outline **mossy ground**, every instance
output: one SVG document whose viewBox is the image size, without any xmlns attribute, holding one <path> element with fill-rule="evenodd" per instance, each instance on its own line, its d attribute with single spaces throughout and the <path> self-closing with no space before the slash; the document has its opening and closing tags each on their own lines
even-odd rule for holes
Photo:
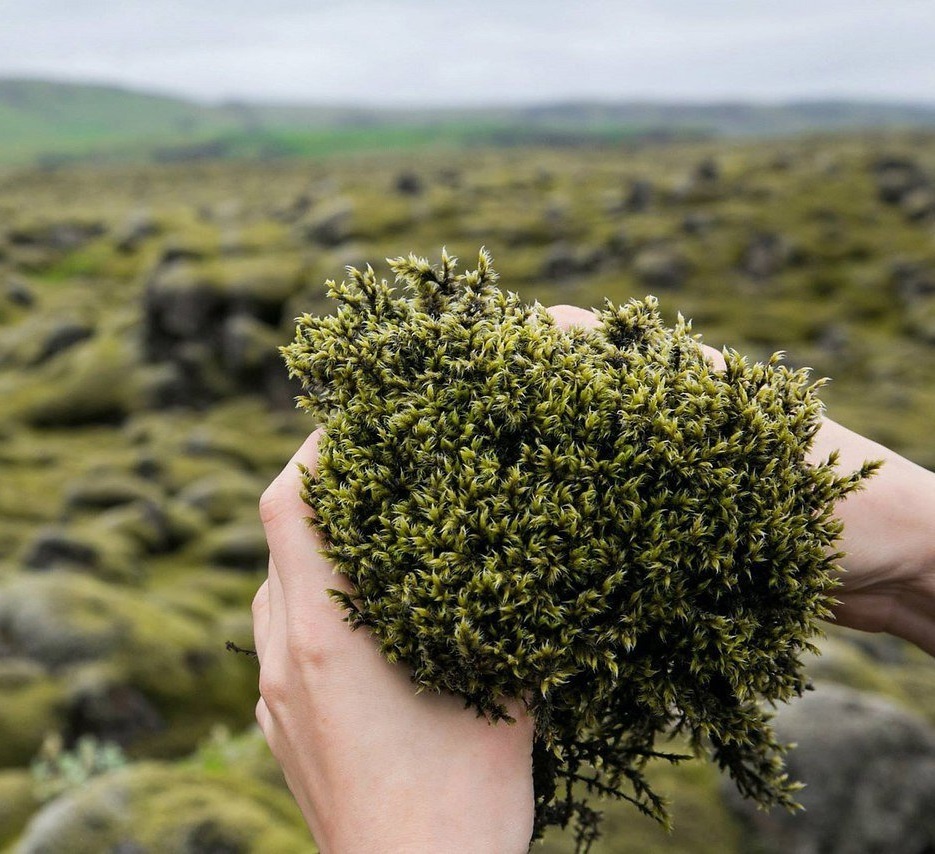
<svg viewBox="0 0 935 854">
<path fill-rule="evenodd" d="M 935 278 L 935 225 L 880 200 L 873 165 L 882 156 L 908 157 L 935 178 L 935 136 L 910 134 L 586 149 L 441 152 L 266 163 L 198 163 L 153 167 L 4 172 L 0 182 L 0 611 L 26 599 L 42 620 L 35 647 L 25 658 L 0 626 L 0 653 L 10 681 L 0 704 L 0 765 L 14 811 L 0 809 L 0 847 L 18 835 L 31 803 L 21 775 L 48 730 L 66 726 L 73 679 L 132 687 L 168 724 L 163 730 L 140 728 L 126 747 L 132 761 L 189 755 L 219 721 L 238 731 L 250 723 L 256 690 L 255 663 L 222 652 L 227 638 L 250 647 L 249 602 L 263 575 L 246 560 L 258 543 L 257 496 L 309 431 L 307 419 L 289 410 L 289 392 L 272 399 L 252 363 L 225 339 L 215 349 L 146 361 L 144 293 L 168 263 L 192 280 L 203 273 L 265 332 L 246 341 L 288 342 L 297 313 L 327 311 L 323 281 L 342 274 L 342 266 L 407 253 L 472 255 L 480 243 L 490 248 L 505 286 L 544 303 L 596 305 L 657 292 L 669 323 L 680 310 L 711 345 L 726 343 L 757 358 L 784 348 L 792 362 L 834 379 L 822 392 L 831 416 L 935 469 L 930 423 L 935 407 L 935 350 L 925 331 L 932 296 L 904 280 L 907 263 Z M 606 850 L 698 851 L 711 833 L 711 850 L 738 851 L 708 778 L 684 786 L 673 778 L 658 787 L 673 794 L 676 834 L 669 838 L 639 816 L 607 821 Z M 898 695 L 930 716 L 935 680 L 929 660 L 850 650 L 852 635 L 837 636 L 823 676 Z M 170 764 L 146 771 L 152 807 L 148 826 L 159 828 L 159 810 L 180 809 L 203 787 L 197 774 L 176 790 Z M 90 223 L 79 243 L 25 242 L 11 237 L 22 225 Z M 167 394 L 200 366 L 209 395 L 193 405 L 162 406 Z M 26 562 L 49 528 L 74 541 L 70 560 Z M 268 817 L 263 799 L 242 775 L 229 777 L 229 790 Z M 108 507 L 92 506 L 94 491 L 118 482 L 136 484 Z M 200 816 L 230 814 L 223 797 L 207 794 Z M 396 186 L 403 172 L 419 176 L 422 191 L 403 195 Z M 713 158 L 718 177 L 699 180 L 698 165 Z M 96 546 L 98 558 L 81 561 L 81 543 Z M 77 649 L 84 650 L 81 662 L 54 660 Z M 71 342 L 69 324 L 91 333 Z M 550 850 L 567 850 L 567 842 L 552 837 Z M 232 379 L 231 358 L 248 379 Z M 265 307 L 252 312 L 251 290 Z M 238 318 L 223 333 L 237 338 Z M 641 201 L 633 182 L 647 182 Z"/>
</svg>

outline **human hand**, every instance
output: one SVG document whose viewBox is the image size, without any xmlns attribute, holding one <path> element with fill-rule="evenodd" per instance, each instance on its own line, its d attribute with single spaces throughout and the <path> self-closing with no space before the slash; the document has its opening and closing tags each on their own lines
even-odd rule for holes
<svg viewBox="0 0 935 854">
<path fill-rule="evenodd" d="M 368 854 L 372 852 L 526 852 L 532 832 L 534 810 L 531 762 L 534 722 L 518 700 L 506 705 L 516 723 L 489 723 L 453 696 L 417 692 L 404 667 L 387 663 L 365 630 L 350 631 L 340 607 L 325 593 L 328 588 L 348 589 L 347 583 L 320 554 L 321 536 L 307 523 L 311 511 L 301 499 L 300 463 L 314 473 L 321 430 L 314 432 L 264 494 L 260 508 L 270 550 L 269 574 L 253 603 L 255 643 L 260 663 L 260 695 L 255 716 L 322 853 Z"/>
<path fill-rule="evenodd" d="M 807 457 L 814 463 L 827 460 L 832 451 L 839 451 L 837 469 L 842 475 L 859 469 L 866 460 L 882 459 L 885 465 L 857 491 L 838 503 L 834 514 L 843 522 L 843 532 L 838 545 L 845 554 L 841 587 L 834 593 L 839 602 L 834 611 L 838 624 L 866 631 L 884 631 L 911 641 L 935 656 L 935 475 L 892 451 L 825 418 Z M 593 312 L 568 305 L 556 305 L 547 309 L 560 327 L 595 328 L 600 322 Z M 704 353 L 715 369 L 722 370 L 727 366 L 720 351 L 704 345 Z"/>
</svg>

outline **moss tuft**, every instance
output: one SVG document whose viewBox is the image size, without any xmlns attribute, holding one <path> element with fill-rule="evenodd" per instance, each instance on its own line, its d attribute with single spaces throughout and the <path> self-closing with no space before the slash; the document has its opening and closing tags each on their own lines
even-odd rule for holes
<svg viewBox="0 0 935 854">
<path fill-rule="evenodd" d="M 334 592 L 351 625 L 371 628 L 388 660 L 406 662 L 419 686 L 455 692 L 492 719 L 504 717 L 503 697 L 524 697 L 536 716 L 537 830 L 576 819 L 582 849 L 597 834 L 597 815 L 573 789 L 581 781 L 589 794 L 613 794 L 666 823 L 666 809 L 643 773 L 647 760 L 660 754 L 656 739 L 678 733 L 730 772 L 741 792 L 765 805 L 795 806 L 796 785 L 784 774 L 780 745 L 759 702 L 791 699 L 805 689 L 801 658 L 831 607 L 837 556 L 827 553 L 840 531 L 832 506 L 875 469 L 872 463 L 845 477 L 836 476 L 831 462 L 810 466 L 804 457 L 820 424 L 821 404 L 805 371 L 791 371 L 776 354 L 765 364 L 752 364 L 735 352 L 725 352 L 727 371 L 715 372 L 685 321 L 666 329 L 653 296 L 621 306 L 605 302 L 598 330 L 559 329 L 545 309 L 498 290 L 489 257 L 482 250 L 476 270 L 459 275 L 447 254 L 438 267 L 413 256 L 392 261 L 392 268 L 411 296 L 402 299 L 372 272 L 350 269 L 351 281 L 329 286 L 340 307 L 334 316 L 300 318 L 295 342 L 284 349 L 285 361 L 309 392 L 299 403 L 325 424 L 316 479 L 305 473 L 305 496 L 326 539 L 328 555 L 353 586 L 351 595 Z"/>
</svg>

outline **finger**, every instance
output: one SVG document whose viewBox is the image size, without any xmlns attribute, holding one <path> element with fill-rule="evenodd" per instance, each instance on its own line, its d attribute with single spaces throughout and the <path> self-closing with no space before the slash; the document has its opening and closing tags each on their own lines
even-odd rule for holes
<svg viewBox="0 0 935 854">
<path fill-rule="evenodd" d="M 264 581 L 255 595 L 252 606 L 254 643 L 260 665 L 263 665 L 269 632 L 270 619 L 269 610 L 269 588 L 268 581 Z"/>
<path fill-rule="evenodd" d="M 255 711 L 256 720 L 268 744 L 270 742 L 272 718 L 267 705 L 264 699 L 260 697 L 256 704 Z"/>
<path fill-rule="evenodd" d="M 562 304 L 548 307 L 547 310 L 561 329 L 567 329 L 575 326 L 588 329 L 600 326 L 602 321 L 591 311 L 571 305 Z"/>
<path fill-rule="evenodd" d="M 334 574 L 332 565 L 320 552 L 323 542 L 319 532 L 308 523 L 313 513 L 301 497 L 302 479 L 299 466 L 303 466 L 312 474 L 316 473 L 318 460 L 318 443 L 324 431 L 319 429 L 312 433 L 265 492 L 260 504 L 260 512 L 270 551 L 272 572 L 282 596 L 281 602 L 299 602 L 311 605 L 330 601 L 324 591 L 328 588 L 348 588 L 347 580 Z M 271 585 L 271 595 L 279 595 Z"/>
<path fill-rule="evenodd" d="M 287 644 L 287 636 L 289 629 L 289 611 L 279 572 L 271 555 L 268 564 L 269 616 L 269 632 L 267 640 L 268 648 L 273 656 L 277 657 L 284 654 Z M 302 601 L 296 601 L 294 611 L 302 611 Z"/>
</svg>

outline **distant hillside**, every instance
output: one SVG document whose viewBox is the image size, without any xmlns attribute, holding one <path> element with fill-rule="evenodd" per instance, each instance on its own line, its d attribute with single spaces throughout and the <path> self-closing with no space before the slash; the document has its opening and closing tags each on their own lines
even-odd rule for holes
<svg viewBox="0 0 935 854">
<path fill-rule="evenodd" d="M 700 138 L 716 136 L 776 136 L 867 128 L 935 128 L 935 106 L 833 101 L 792 103 L 774 106 L 745 103 L 687 104 L 643 102 L 605 103 L 568 103 L 514 108 L 402 110 L 253 103 L 203 104 L 180 98 L 114 87 L 0 78 L 0 165 L 54 164 L 75 160 L 140 162 L 205 158 L 321 155 L 362 150 L 405 149 L 428 146 L 514 145 L 518 144 L 569 145 L 637 138 Z"/>
</svg>

